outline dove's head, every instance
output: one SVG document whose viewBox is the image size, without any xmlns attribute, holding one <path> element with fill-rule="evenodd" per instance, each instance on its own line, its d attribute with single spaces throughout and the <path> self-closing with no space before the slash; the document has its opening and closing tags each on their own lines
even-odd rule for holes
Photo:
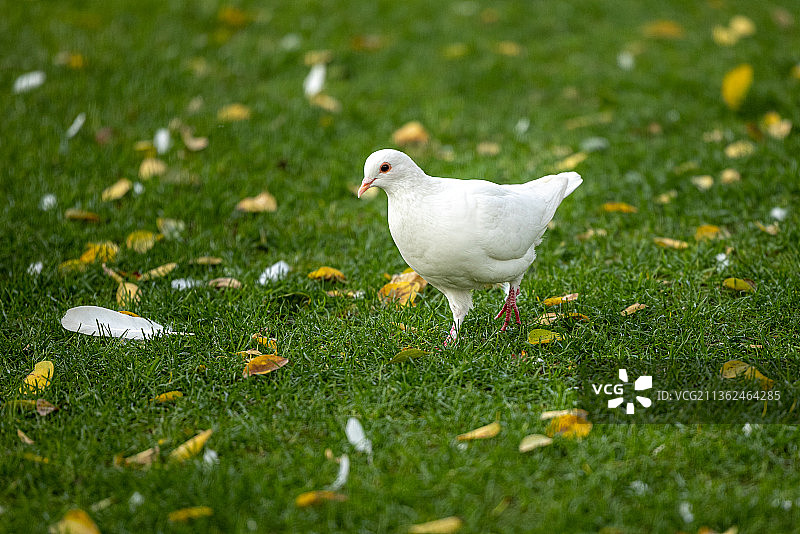
<svg viewBox="0 0 800 534">
<path fill-rule="evenodd" d="M 423 171 L 417 166 L 411 158 L 404 153 L 393 149 L 383 149 L 372 153 L 367 159 L 364 168 L 364 178 L 358 191 L 358 198 L 371 187 L 379 187 L 388 192 L 395 184 L 402 183 L 406 178 L 418 175 L 424 175 Z"/>
</svg>

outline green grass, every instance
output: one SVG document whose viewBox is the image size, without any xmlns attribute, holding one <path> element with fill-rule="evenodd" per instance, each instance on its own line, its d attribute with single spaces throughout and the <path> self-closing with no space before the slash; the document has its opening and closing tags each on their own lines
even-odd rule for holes
<svg viewBox="0 0 800 534">
<path fill-rule="evenodd" d="M 757 141 L 754 155 L 730 160 L 723 150 L 771 110 L 800 125 L 799 82 L 790 72 L 800 59 L 800 15 L 792 2 L 608 2 L 558 3 L 492 2 L 490 12 L 481 3 L 357 2 L 236 3 L 251 19 L 240 29 L 219 22 L 220 3 L 114 2 L 5 3 L 0 21 L 0 89 L 3 113 L 0 141 L 0 309 L 0 398 L 15 401 L 21 381 L 40 359 L 54 361 L 53 384 L 41 395 L 62 409 L 44 418 L 0 407 L 0 532 L 42 532 L 75 506 L 88 511 L 102 532 L 404 532 L 409 525 L 456 514 L 466 522 L 461 532 L 695 532 L 702 526 L 751 532 L 791 532 L 800 521 L 798 429 L 793 424 L 765 425 L 743 433 L 742 424 L 596 425 L 584 440 L 557 439 L 552 446 L 522 455 L 516 449 L 523 436 L 545 431 L 540 411 L 574 406 L 581 366 L 593 360 L 666 362 L 697 386 L 689 361 L 747 360 L 770 374 L 786 398 L 796 398 L 800 316 L 798 135 Z M 443 295 L 428 287 L 412 309 L 385 308 L 376 297 L 385 277 L 406 268 L 388 233 L 385 197 L 359 202 L 348 188 L 359 184 L 366 155 L 391 144 L 391 132 L 409 120 L 421 120 L 433 141 L 409 153 L 432 175 L 519 182 L 548 173 L 588 137 L 605 137 L 610 148 L 592 154 L 576 168 L 586 181 L 561 207 L 522 286 L 523 326 L 503 334 L 492 317 L 502 303 L 500 290 L 478 292 L 456 347 L 437 352 L 451 317 Z M 174 260 L 180 267 L 166 278 L 143 283 L 140 315 L 197 335 L 128 343 L 67 333 L 58 322 L 68 308 L 88 304 L 116 308 L 114 282 L 95 264 L 82 273 L 60 275 L 59 263 L 80 256 L 87 242 L 106 240 L 124 245 L 114 268 L 142 272 Z M 102 203 L 100 192 L 122 176 L 136 181 L 142 155 L 132 148 L 177 117 L 211 140 L 206 151 L 182 154 L 180 139 L 163 158 L 172 172 L 195 177 L 189 184 L 161 177 L 144 181 L 142 194 Z M 162 460 L 177 445 L 207 427 L 215 430 L 206 447 L 218 452 L 219 464 L 160 462 L 148 470 L 118 469 L 112 460 L 162 443 Z M 545 297 L 579 291 L 569 310 L 589 315 L 590 323 L 553 325 L 565 341 L 532 347 L 525 339 Z M 254 347 L 248 336 L 259 329 L 275 337 L 289 365 L 269 375 L 244 379 L 236 351 Z M 326 92 L 343 103 L 339 114 L 312 107 L 302 95 L 306 51 L 332 49 Z M 339 468 L 323 456 L 326 448 L 352 459 L 346 502 L 297 509 L 295 496 L 330 484 Z M 136 229 L 156 230 L 157 217 L 181 218 L 188 225 L 180 240 L 162 240 L 146 255 L 124 250 L 125 237 Z M 755 82 L 740 112 L 727 110 L 719 94 L 724 72 L 745 61 L 754 65 Z M 729 48 L 714 44 L 710 30 L 738 13 L 752 18 L 758 32 Z M 244 283 L 241 290 L 171 290 L 170 279 L 234 276 Z M 348 445 L 343 428 L 349 416 L 358 416 L 374 446 L 371 460 Z M 265 189 L 278 199 L 275 214 L 236 213 L 235 202 Z M 656 19 L 674 19 L 686 33 L 678 40 L 645 38 L 640 27 Z M 499 418 L 503 431 L 492 439 L 459 446 L 454 436 Z M 215 515 L 186 524 L 168 522 L 168 512 L 195 504 L 212 506 Z M 46 70 L 46 84 L 28 93 L 12 95 L 13 80 L 29 70 Z M 322 265 L 337 267 L 349 278 L 343 287 L 310 281 L 305 274 Z M 262 270 L 280 259 L 293 266 L 287 279 L 264 287 L 256 284 Z M 252 109 L 247 122 L 219 123 L 216 110 L 237 101 Z M 756 280 L 756 293 L 738 296 L 720 287 L 728 275 Z M 776 237 L 757 230 L 775 205 L 789 209 Z M 694 243 L 699 224 L 718 224 L 731 234 L 718 242 Z M 387 364 L 393 355 L 408 345 L 435 351 L 410 363 Z M 95 210 L 104 220 L 98 225 L 65 220 L 65 208 Z M 61 50 L 82 53 L 88 64 L 77 71 L 53 62 Z M 567 120 L 609 111 L 612 121 L 568 129 Z M 664 250 L 652 244 L 656 235 L 686 240 L 687 250 Z M 637 214 L 605 213 L 601 204 L 621 200 L 639 207 Z M 777 26 L 771 9 L 781 6 L 795 13 L 794 27 Z M 64 145 L 64 131 L 81 111 L 88 119 L 77 136 Z M 186 395 L 172 405 L 153 405 L 149 399 L 171 389 Z M 327 297 L 334 287 L 366 291 L 363 300 Z M 702 193 L 689 180 L 703 173 L 718 178 L 711 190 Z M 616 56 L 625 49 L 636 50 L 634 69 L 620 70 Z M 362 50 L 353 41 L 364 34 L 381 36 L 378 49 Z M 192 266 L 188 261 L 205 254 L 224 258 L 219 267 Z M 742 174 L 741 182 L 722 186 L 719 172 L 732 166 Z M 496 54 L 497 41 L 521 44 L 521 56 Z M 497 156 L 478 155 L 476 146 L 485 140 L 501 145 Z M 589 228 L 604 228 L 608 235 L 580 242 L 575 236 Z M 448 60 L 443 52 L 454 42 L 466 45 L 465 56 Z M 42 212 L 38 203 L 45 193 L 56 194 L 58 207 Z M 649 308 L 624 319 L 618 312 L 635 301 Z M 114 131 L 109 144 L 97 145 L 94 133 L 106 126 Z M 730 266 L 719 269 L 715 256 L 729 248 Z M 660 205 L 654 197 L 674 188 L 674 202 Z M 723 141 L 705 142 L 704 132 L 722 131 Z M 300 39 L 296 50 L 281 45 L 291 33 Z M 37 260 L 45 265 L 38 277 L 25 272 Z M 798 422 L 785 403 L 780 422 Z M 48 465 L 25 459 L 26 452 L 49 458 Z M 18 428 L 36 441 L 27 446 L 17 438 Z M 204 104 L 193 113 L 186 106 L 199 95 Z M 694 519 L 686 523 L 681 503 L 689 503 Z M 523 134 L 513 128 L 524 117 L 531 123 Z M 417 329 L 398 333 L 397 321 Z M 691 160 L 695 169 L 675 172 Z"/>
</svg>

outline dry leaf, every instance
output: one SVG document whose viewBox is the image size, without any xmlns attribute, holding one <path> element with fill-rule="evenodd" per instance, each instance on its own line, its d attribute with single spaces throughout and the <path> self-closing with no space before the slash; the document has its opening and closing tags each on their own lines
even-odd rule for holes
<svg viewBox="0 0 800 534">
<path fill-rule="evenodd" d="M 168 518 L 169 522 L 185 522 L 193 519 L 212 516 L 214 512 L 212 508 L 207 506 L 197 506 L 193 507 L 189 507 L 173 511 L 169 513 Z"/>
<path fill-rule="evenodd" d="M 727 185 L 741 180 L 741 175 L 737 170 L 730 168 L 725 168 L 721 173 L 721 177 L 720 179 L 721 183 Z"/>
<path fill-rule="evenodd" d="M 643 309 L 647 308 L 647 305 L 639 303 L 634 303 L 624 309 L 621 313 L 622 316 L 628 316 L 633 314 Z"/>
<path fill-rule="evenodd" d="M 347 496 L 332 491 L 324 490 L 316 490 L 302 493 L 296 497 L 295 501 L 296 507 L 306 507 L 319 504 L 323 502 L 333 501 L 336 502 L 343 502 L 347 500 Z"/>
<path fill-rule="evenodd" d="M 202 256 L 189 261 L 190 264 L 205 265 L 218 265 L 222 263 L 223 259 L 218 257 Z"/>
<path fill-rule="evenodd" d="M 661 247 L 666 248 L 670 248 L 678 250 L 682 250 L 688 248 L 688 243 L 684 241 L 663 237 L 654 237 L 653 240 L 655 244 Z"/>
<path fill-rule="evenodd" d="M 543 329 L 534 329 L 529 332 L 527 340 L 529 344 L 546 344 L 552 341 L 559 341 L 563 339 L 561 335 L 555 332 Z"/>
<path fill-rule="evenodd" d="M 250 361 L 253 357 L 260 356 L 264 353 L 257 349 L 247 349 L 247 350 L 235 352 L 234 355 L 242 356 L 246 361 Z"/>
<path fill-rule="evenodd" d="M 36 363 L 32 372 L 26 376 L 21 387 L 19 388 L 19 392 L 23 394 L 30 394 L 42 391 L 49 385 L 54 372 L 54 367 L 52 361 L 45 360 Z"/>
<path fill-rule="evenodd" d="M 549 437 L 542 434 L 532 434 L 524 437 L 519 445 L 519 452 L 524 453 L 540 447 L 547 446 L 551 444 L 553 440 Z"/>
<path fill-rule="evenodd" d="M 791 131 L 792 127 L 792 122 L 788 119 L 784 119 L 776 112 L 772 111 L 765 114 L 760 121 L 761 128 L 771 137 L 777 139 L 783 139 L 787 137 Z"/>
<path fill-rule="evenodd" d="M 607 202 L 602 205 L 602 209 L 607 212 L 638 213 L 638 208 L 624 202 Z"/>
<path fill-rule="evenodd" d="M 412 121 L 407 123 L 393 133 L 392 138 L 394 143 L 400 146 L 417 144 L 422 145 L 427 144 L 429 140 L 429 135 L 422 124 L 418 121 Z"/>
<path fill-rule="evenodd" d="M 139 168 L 139 175 L 142 180 L 147 180 L 155 176 L 162 176 L 167 170 L 167 165 L 162 160 L 150 157 L 143 160 Z"/>
<path fill-rule="evenodd" d="M 358 290 L 360 291 L 346 290 L 330 290 L 325 292 L 327 296 L 334 297 L 359 298 L 362 298 L 364 295 L 364 291 Z"/>
<path fill-rule="evenodd" d="M 145 253 L 151 249 L 152 249 L 156 242 L 163 239 L 163 235 L 146 230 L 138 230 L 129 234 L 126 238 L 126 245 L 128 249 L 131 249 L 139 253 Z"/>
<path fill-rule="evenodd" d="M 732 46 L 738 42 L 739 38 L 737 34 L 728 27 L 716 25 L 712 29 L 712 37 L 715 43 L 721 46 Z"/>
<path fill-rule="evenodd" d="M 723 287 L 736 291 L 749 293 L 756 291 L 756 285 L 754 281 L 749 279 L 743 279 L 732 277 L 730 278 L 726 278 L 723 282 Z"/>
<path fill-rule="evenodd" d="M 140 452 L 128 457 L 124 458 L 120 455 L 116 456 L 114 460 L 114 465 L 121 467 L 127 466 L 142 467 L 147 467 L 153 464 L 158 459 L 160 451 L 158 445 Z"/>
<path fill-rule="evenodd" d="M 579 293 L 572 293 L 561 296 L 553 297 L 546 298 L 542 303 L 546 306 L 552 306 L 560 304 L 577 300 L 579 297 Z"/>
<path fill-rule="evenodd" d="M 704 240 L 712 240 L 720 237 L 721 231 L 720 227 L 713 225 L 702 225 L 697 228 L 694 236 L 695 240 L 699 241 Z"/>
<path fill-rule="evenodd" d="M 151 402 L 158 403 L 163 403 L 175 401 L 177 399 L 183 397 L 183 392 L 175 390 L 177 391 L 171 391 L 160 394 L 155 397 Z"/>
<path fill-rule="evenodd" d="M 235 278 L 225 277 L 221 277 L 210 280 L 207 285 L 214 288 L 219 289 L 238 289 L 242 287 L 242 283 Z"/>
<path fill-rule="evenodd" d="M 103 190 L 101 197 L 101 201 L 109 201 L 118 200 L 127 194 L 131 189 L 133 185 L 131 181 L 125 178 L 122 178 L 112 185 Z"/>
<path fill-rule="evenodd" d="M 139 286 L 133 283 L 123 281 L 119 283 L 116 294 L 116 300 L 118 304 L 124 307 L 128 307 L 140 303 L 140 297 L 138 293 L 139 289 Z"/>
<path fill-rule="evenodd" d="M 738 110 L 741 106 L 753 82 L 753 69 L 751 65 L 747 64 L 741 64 L 725 74 L 722 84 L 722 97 L 726 105 L 733 110 Z"/>
<path fill-rule="evenodd" d="M 50 526 L 48 530 L 49 534 L 100 534 L 100 530 L 87 513 L 81 509 L 73 509 L 66 512 L 59 522 Z"/>
<path fill-rule="evenodd" d="M 498 435 L 501 429 L 500 423 L 496 421 L 489 424 L 478 428 L 463 434 L 459 435 L 455 438 L 459 441 L 466 441 L 480 439 L 486 439 L 494 437 Z"/>
<path fill-rule="evenodd" d="M 198 454 L 213 432 L 213 429 L 208 429 L 196 435 L 182 444 L 170 453 L 169 458 L 171 460 L 182 462 Z"/>
<path fill-rule="evenodd" d="M 759 221 L 756 221 L 755 224 L 758 229 L 768 234 L 774 236 L 776 235 L 781 231 L 777 222 L 767 225 L 765 225 Z"/>
<path fill-rule="evenodd" d="M 722 377 L 728 379 L 742 376 L 746 379 L 751 380 L 758 380 L 760 386 L 762 390 L 771 390 L 775 382 L 761 373 L 757 368 L 739 360 L 731 360 L 724 363 L 721 369 L 721 373 Z"/>
<path fill-rule="evenodd" d="M 424 356 L 430 353 L 417 348 L 407 348 L 397 353 L 393 357 L 388 363 L 401 363 L 407 361 L 411 359 L 416 359 Z"/>
<path fill-rule="evenodd" d="M 251 335 L 251 339 L 256 341 L 259 344 L 273 350 L 273 351 L 277 352 L 277 338 L 269 338 L 259 333 L 255 333 Z"/>
<path fill-rule="evenodd" d="M 596 229 L 590 228 L 584 232 L 575 236 L 578 239 L 582 241 L 590 239 L 596 236 L 599 237 L 605 237 L 607 234 L 607 230 L 600 228 Z"/>
<path fill-rule="evenodd" d="M 16 400 L 7 401 L 4 406 L 23 411 L 36 411 L 37 414 L 41 416 L 45 416 L 53 412 L 58 410 L 58 407 L 43 399 L 30 400 L 26 399 L 14 399 Z"/>
<path fill-rule="evenodd" d="M 218 120 L 222 122 L 232 122 L 246 120 L 250 118 L 251 112 L 248 107 L 238 103 L 233 103 L 219 109 L 217 115 Z"/>
<path fill-rule="evenodd" d="M 23 443 L 27 445 L 31 445 L 35 443 L 32 439 L 27 436 L 23 431 L 18 428 L 17 431 L 17 435 L 18 437 L 22 442 Z"/>
<path fill-rule="evenodd" d="M 756 28 L 754 22 L 748 17 L 741 15 L 736 15 L 730 20 L 729 25 L 730 30 L 739 37 L 748 37 L 756 34 Z"/>
<path fill-rule="evenodd" d="M 691 182 L 699 189 L 702 191 L 706 191 L 712 187 L 714 183 L 714 178 L 709 175 L 702 175 L 700 176 L 695 176 L 691 178 Z"/>
<path fill-rule="evenodd" d="M 408 532 L 411 534 L 451 534 L 457 532 L 463 525 L 463 521 L 459 518 L 455 516 L 449 517 L 424 523 L 416 524 L 410 526 Z"/>
<path fill-rule="evenodd" d="M 182 140 L 187 150 L 194 152 L 201 151 L 208 147 L 209 141 L 207 137 L 194 137 L 192 128 L 186 127 L 180 128 L 180 131 Z"/>
<path fill-rule="evenodd" d="M 333 97 L 324 93 L 319 93 L 309 97 L 309 102 L 313 105 L 332 113 L 337 113 L 341 111 L 342 105 L 340 101 Z"/>
<path fill-rule="evenodd" d="M 747 156 L 753 154 L 757 147 L 751 142 L 747 140 L 740 140 L 727 145 L 724 151 L 726 156 L 730 158 L 735 159 Z"/>
<path fill-rule="evenodd" d="M 676 190 L 671 190 L 657 196 L 655 200 L 660 204 L 667 204 L 671 202 L 676 198 L 677 198 L 678 194 Z"/>
<path fill-rule="evenodd" d="M 254 213 L 259 212 L 275 212 L 277 209 L 277 203 L 275 198 L 268 191 L 264 191 L 254 197 L 245 198 L 238 202 L 235 209 L 239 211 Z"/>
<path fill-rule="evenodd" d="M 346 279 L 342 272 L 334 268 L 326 266 L 323 266 L 308 274 L 308 278 L 318 280 L 322 280 L 338 282 L 344 282 Z"/>
<path fill-rule="evenodd" d="M 139 281 L 147 281 L 156 278 L 162 277 L 168 274 L 178 267 L 178 263 L 171 262 L 150 270 L 144 273 L 140 276 Z"/>
<path fill-rule="evenodd" d="M 100 216 L 96 213 L 84 210 L 73 208 L 71 208 L 64 211 L 64 217 L 69 220 L 88 222 L 100 222 Z"/>
<path fill-rule="evenodd" d="M 379 299 L 386 304 L 393 303 L 401 307 L 409 306 L 413 306 L 416 296 L 420 289 L 420 284 L 412 281 L 410 282 L 390 282 L 386 284 L 379 290 L 378 295 Z"/>
<path fill-rule="evenodd" d="M 587 436 L 592 427 L 592 423 L 588 422 L 585 418 L 579 415 L 570 414 L 563 415 L 553 418 L 547 427 L 546 434 L 551 437 L 558 435 L 569 438 L 581 438 Z"/>
<path fill-rule="evenodd" d="M 545 411 L 540 414 L 540 420 L 546 420 L 564 416 L 569 415 L 577 416 L 586 419 L 588 415 L 588 411 L 581 409 L 566 409 L 564 410 L 557 410 Z"/>
<path fill-rule="evenodd" d="M 119 247 L 114 243 L 109 241 L 98 243 L 87 243 L 85 252 L 80 256 L 79 261 L 83 263 L 93 263 L 97 261 L 106 262 L 113 262 L 116 256 L 119 251 Z"/>
<path fill-rule="evenodd" d="M 269 373 L 286 365 L 289 360 L 276 354 L 262 354 L 255 357 L 248 361 L 243 372 L 243 377 L 249 377 L 255 375 L 261 375 Z"/>
<path fill-rule="evenodd" d="M 558 171 L 568 171 L 572 170 L 576 167 L 588 157 L 588 153 L 584 152 L 577 152 L 559 161 L 554 164 L 554 168 Z"/>
<path fill-rule="evenodd" d="M 655 20 L 642 26 L 642 32 L 645 37 L 651 38 L 674 39 L 682 38 L 684 34 L 684 29 L 680 24 L 672 20 Z"/>
<path fill-rule="evenodd" d="M 499 154 L 501 150 L 500 144 L 493 142 L 482 142 L 477 145 L 476 151 L 479 155 L 484 156 L 495 156 Z"/>
</svg>

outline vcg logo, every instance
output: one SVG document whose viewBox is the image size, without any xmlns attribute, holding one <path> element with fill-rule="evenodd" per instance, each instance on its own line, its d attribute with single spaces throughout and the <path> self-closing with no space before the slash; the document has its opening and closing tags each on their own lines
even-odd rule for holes
<svg viewBox="0 0 800 534">
<path fill-rule="evenodd" d="M 620 383 L 612 384 L 592 384 L 591 386 L 595 395 L 603 394 L 615 397 L 608 400 L 608 409 L 614 409 L 621 406 L 625 401 L 625 387 L 628 382 L 628 374 L 626 369 L 619 369 L 619 377 Z M 644 375 L 637 378 L 633 383 L 634 391 L 644 391 L 652 388 L 652 376 L 648 375 Z M 650 398 L 643 396 L 636 395 L 635 400 L 642 406 L 646 408 L 651 406 L 652 402 Z M 635 403 L 630 401 L 626 403 L 626 414 L 633 414 L 635 411 Z"/>
</svg>

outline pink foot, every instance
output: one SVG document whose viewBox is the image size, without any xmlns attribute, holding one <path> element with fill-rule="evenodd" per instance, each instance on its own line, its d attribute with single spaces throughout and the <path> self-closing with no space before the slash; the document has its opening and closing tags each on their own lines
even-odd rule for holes
<svg viewBox="0 0 800 534">
<path fill-rule="evenodd" d="M 444 347 L 448 347 L 451 343 L 455 343 L 456 338 L 457 334 L 457 331 L 455 323 L 451 326 L 451 327 L 449 335 L 446 338 L 443 344 Z"/>
<path fill-rule="evenodd" d="M 504 323 L 500 330 L 505 331 L 509 323 L 512 310 L 513 310 L 517 324 L 521 324 L 519 311 L 516 303 L 516 299 L 520 292 L 520 289 L 511 287 L 506 301 L 500 311 L 495 318 L 496 320 L 505 314 Z"/>
</svg>

